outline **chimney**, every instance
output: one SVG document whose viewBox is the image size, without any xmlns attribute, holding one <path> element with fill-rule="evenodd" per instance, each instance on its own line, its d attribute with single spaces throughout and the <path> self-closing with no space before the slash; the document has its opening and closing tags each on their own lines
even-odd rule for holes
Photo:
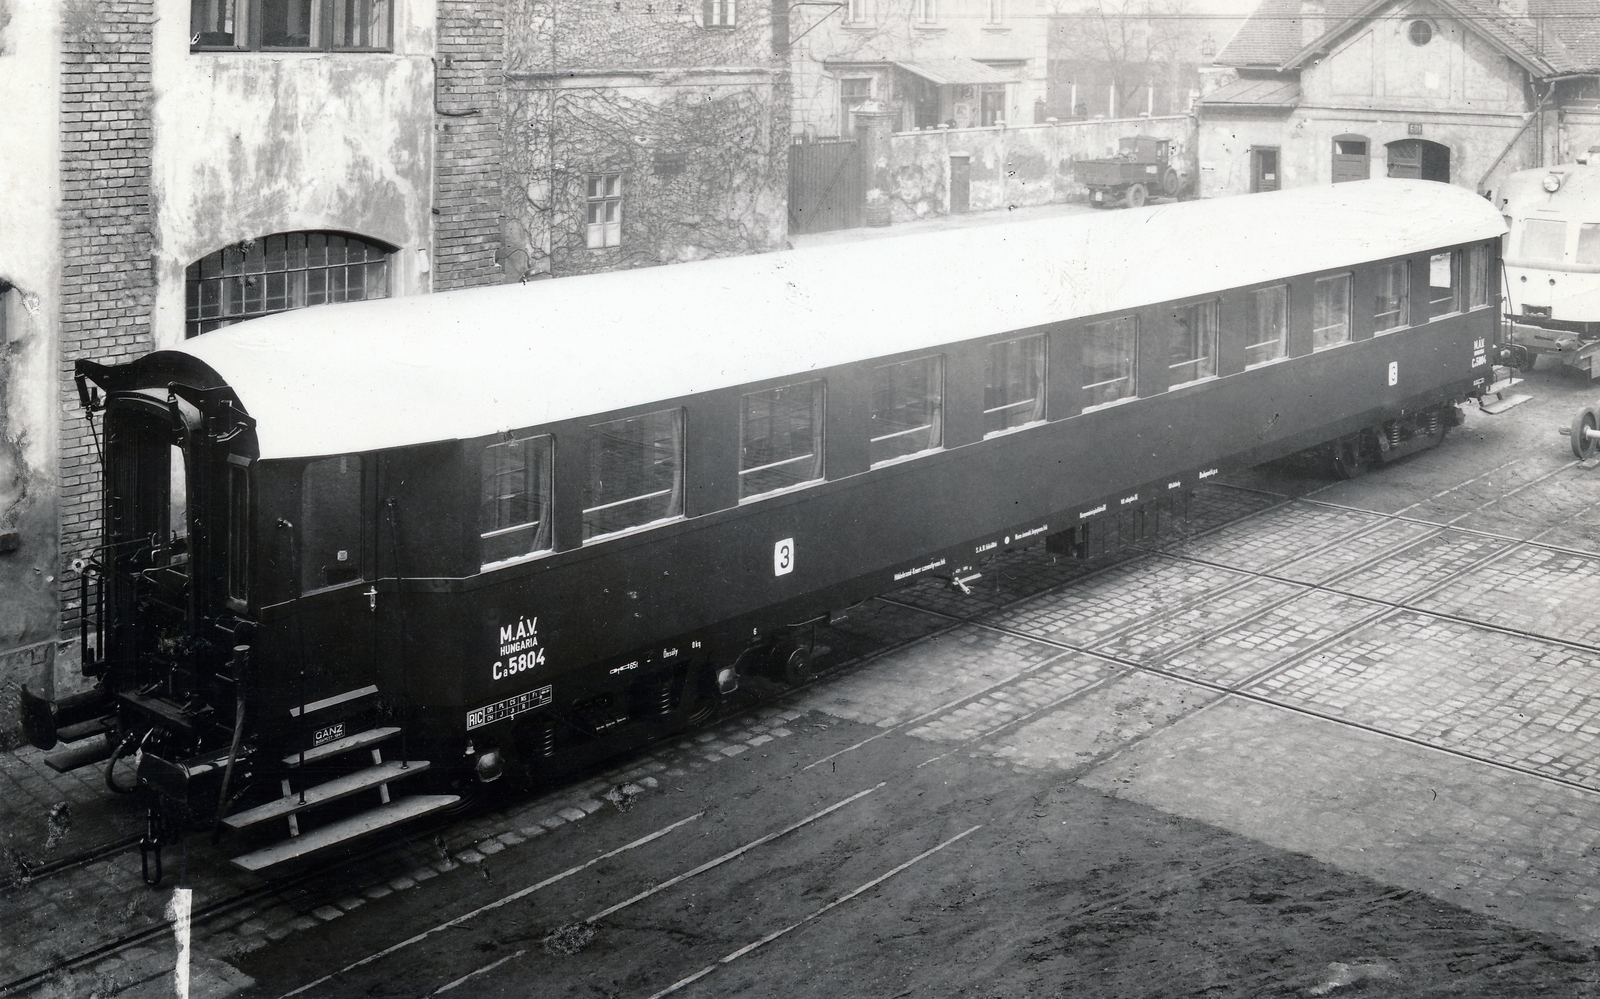
<svg viewBox="0 0 1600 999">
<path fill-rule="evenodd" d="M 1302 46 L 1309 46 L 1323 35 L 1326 29 L 1325 22 L 1326 8 L 1324 0 L 1300 0 L 1300 16 L 1302 32 Z"/>
</svg>

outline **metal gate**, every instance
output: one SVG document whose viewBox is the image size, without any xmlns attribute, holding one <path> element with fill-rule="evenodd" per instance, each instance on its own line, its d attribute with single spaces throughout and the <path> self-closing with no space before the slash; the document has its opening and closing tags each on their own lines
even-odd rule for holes
<svg viewBox="0 0 1600 999">
<path fill-rule="evenodd" d="M 790 148 L 788 213 L 790 233 L 806 234 L 861 226 L 864 197 L 863 175 L 856 142 L 838 139 L 798 141 Z"/>
</svg>

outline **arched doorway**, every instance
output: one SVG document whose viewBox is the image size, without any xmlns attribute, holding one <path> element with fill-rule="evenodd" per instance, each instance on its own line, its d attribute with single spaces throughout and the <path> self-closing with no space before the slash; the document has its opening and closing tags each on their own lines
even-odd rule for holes
<svg viewBox="0 0 1600 999">
<path fill-rule="evenodd" d="M 351 234 L 327 231 L 299 231 L 242 240 L 195 261 L 186 270 L 186 335 L 190 337 L 241 321 L 313 305 L 386 298 L 389 294 L 388 259 L 395 248 Z"/>
<path fill-rule="evenodd" d="M 1449 147 L 1431 141 L 1419 139 L 1405 139 L 1387 143 L 1387 176 L 1394 178 L 1413 178 L 1448 183 L 1450 179 L 1450 152 Z"/>
<path fill-rule="evenodd" d="M 1337 183 L 1349 181 L 1368 179 L 1370 175 L 1370 143 L 1365 135 L 1345 134 L 1333 137 L 1332 164 L 1332 182 Z"/>
</svg>

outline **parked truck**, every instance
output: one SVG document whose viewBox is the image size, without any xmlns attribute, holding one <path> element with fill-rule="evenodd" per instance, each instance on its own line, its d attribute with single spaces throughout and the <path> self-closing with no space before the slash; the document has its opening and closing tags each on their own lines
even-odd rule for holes
<svg viewBox="0 0 1600 999">
<path fill-rule="evenodd" d="M 1132 136 L 1119 139 L 1119 152 L 1114 158 L 1077 161 L 1074 165 L 1075 179 L 1090 189 L 1090 202 L 1096 209 L 1121 204 L 1135 208 L 1143 206 L 1152 195 L 1177 198 L 1193 192 L 1193 177 L 1188 167 L 1174 156 L 1171 139 L 1146 136 Z"/>
</svg>

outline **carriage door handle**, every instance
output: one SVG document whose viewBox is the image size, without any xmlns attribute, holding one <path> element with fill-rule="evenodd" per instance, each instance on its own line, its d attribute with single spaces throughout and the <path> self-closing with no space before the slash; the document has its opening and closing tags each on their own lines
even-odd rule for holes
<svg viewBox="0 0 1600 999">
<path fill-rule="evenodd" d="M 377 591 L 374 585 L 362 594 L 368 597 L 369 601 L 369 610 L 375 612 Z"/>
</svg>

